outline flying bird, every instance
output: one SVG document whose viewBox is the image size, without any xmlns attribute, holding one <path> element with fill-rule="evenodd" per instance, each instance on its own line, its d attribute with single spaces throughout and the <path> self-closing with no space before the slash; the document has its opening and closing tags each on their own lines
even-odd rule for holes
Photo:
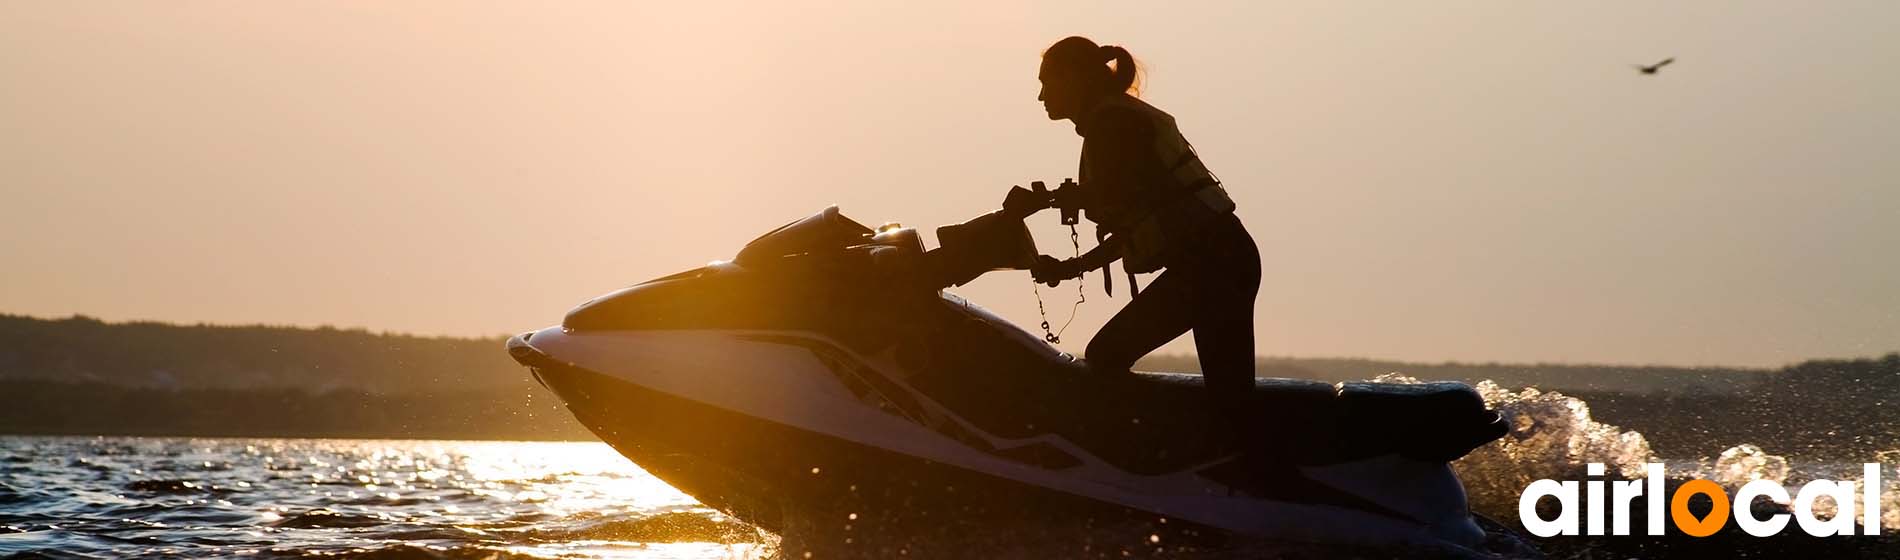
<svg viewBox="0 0 1900 560">
<path fill-rule="evenodd" d="M 1674 58 L 1672 57 L 1648 66 L 1634 65 L 1632 66 L 1637 69 L 1644 75 L 1655 75 L 1662 67 L 1674 62 Z"/>
</svg>

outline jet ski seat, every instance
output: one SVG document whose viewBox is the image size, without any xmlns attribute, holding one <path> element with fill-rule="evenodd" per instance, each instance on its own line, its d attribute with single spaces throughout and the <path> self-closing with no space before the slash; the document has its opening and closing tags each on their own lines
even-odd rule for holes
<svg viewBox="0 0 1900 560">
<path fill-rule="evenodd" d="M 1452 461 L 1489 442 L 1497 439 L 1509 431 L 1509 426 L 1498 413 L 1487 408 L 1481 396 L 1468 385 L 1456 382 L 1436 382 L 1413 384 L 1355 382 L 1339 384 L 1339 397 L 1346 429 L 1361 436 L 1357 441 L 1376 444 L 1417 459 L 1432 461 Z M 1379 433 L 1388 434 L 1383 438 L 1370 436 Z"/>
<path fill-rule="evenodd" d="M 1312 380 L 1258 377 L 1241 422 L 1246 451 L 1266 456 L 1275 462 L 1305 465 L 1324 465 L 1395 454 L 1422 461 L 1452 461 L 1505 434 L 1509 428 L 1469 385 L 1455 382 L 1408 384 L 1360 382 L 1333 384 Z M 1090 424 L 1113 427 L 1108 433 L 1084 428 L 1076 439 L 1111 462 L 1141 472 L 1161 472 L 1210 458 L 1217 447 L 1208 432 L 1225 427 L 1214 426 L 1201 375 L 1136 371 L 1119 382 L 1099 382 L 1083 412 Z"/>
</svg>

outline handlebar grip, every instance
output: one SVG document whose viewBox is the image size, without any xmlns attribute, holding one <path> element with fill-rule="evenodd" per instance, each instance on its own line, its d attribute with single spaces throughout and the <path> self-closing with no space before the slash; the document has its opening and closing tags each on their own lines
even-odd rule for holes
<svg viewBox="0 0 1900 560">
<path fill-rule="evenodd" d="M 1079 223 L 1080 208 L 1074 205 L 1070 205 L 1060 207 L 1060 224 L 1072 226 Z M 1069 193 L 1074 193 L 1078 186 L 1073 178 L 1065 178 L 1060 188 Z"/>
</svg>

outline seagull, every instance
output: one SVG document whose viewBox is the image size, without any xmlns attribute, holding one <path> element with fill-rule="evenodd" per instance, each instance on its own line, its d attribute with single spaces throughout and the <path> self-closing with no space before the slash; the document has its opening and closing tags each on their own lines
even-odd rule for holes
<svg viewBox="0 0 1900 560">
<path fill-rule="evenodd" d="M 1634 65 L 1632 66 L 1637 69 L 1644 75 L 1655 75 L 1662 67 L 1674 62 L 1674 58 L 1672 57 L 1648 66 Z"/>
</svg>

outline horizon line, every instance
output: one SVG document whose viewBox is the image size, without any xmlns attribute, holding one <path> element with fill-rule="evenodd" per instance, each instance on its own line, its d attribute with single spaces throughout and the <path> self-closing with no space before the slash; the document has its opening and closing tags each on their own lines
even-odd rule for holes
<svg viewBox="0 0 1900 560">
<path fill-rule="evenodd" d="M 1356 356 L 1304 356 L 1255 354 L 1256 361 L 1345 361 L 1380 362 L 1429 367 L 1460 366 L 1502 367 L 1519 366 L 1550 367 L 1580 367 L 1642 369 L 1713 370 L 1770 372 L 1813 361 L 1830 361 L 1877 360 L 1900 354 L 1899 350 L 1883 354 L 1849 357 L 1813 357 L 1776 366 L 1748 366 L 1715 364 L 1679 365 L 1649 363 L 1583 362 L 1550 361 L 1516 362 L 1452 360 L 1428 360 Z M 481 336 L 446 334 L 425 334 L 410 332 L 372 329 L 366 326 L 306 325 L 287 323 L 239 323 L 189 322 L 155 319 L 107 319 L 78 312 L 62 317 L 45 317 L 22 313 L 0 311 L 0 319 L 13 318 L 52 322 L 59 321 L 90 321 L 108 325 L 157 325 L 175 327 L 238 328 L 257 328 L 312 331 L 329 330 L 385 336 L 440 340 L 480 341 L 487 340 L 504 340 L 513 334 L 504 333 Z M 1151 354 L 1143 358 L 1193 358 L 1198 355 L 1191 352 L 1171 353 Z"/>
</svg>

